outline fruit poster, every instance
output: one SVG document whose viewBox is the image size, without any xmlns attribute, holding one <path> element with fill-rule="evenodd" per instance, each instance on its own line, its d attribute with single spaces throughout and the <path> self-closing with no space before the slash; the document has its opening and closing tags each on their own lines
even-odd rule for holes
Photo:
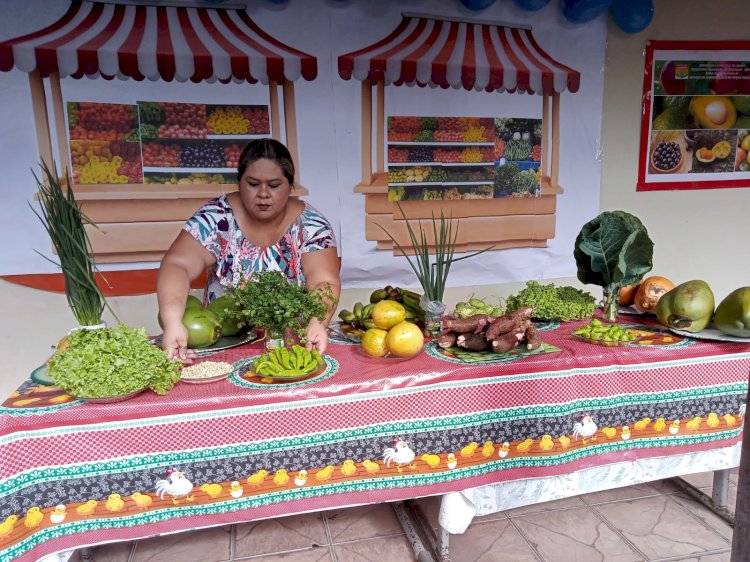
<svg viewBox="0 0 750 562">
<path fill-rule="evenodd" d="M 732 42 L 711 42 L 710 48 L 703 48 L 703 42 L 654 42 L 649 43 L 646 53 L 646 70 L 644 82 L 644 100 L 639 169 L 637 191 L 660 190 L 750 187 L 750 51 L 737 49 Z"/>
<path fill-rule="evenodd" d="M 523 197 L 537 197 L 540 193 L 541 120 L 485 117 L 390 116 L 388 120 L 388 197 L 390 201 L 485 199 L 508 196 Z"/>
<path fill-rule="evenodd" d="M 118 183 L 141 184 L 236 184 L 236 170 L 242 149 L 250 139 L 269 136 L 270 132 L 269 108 L 264 105 L 225 105 L 140 101 L 133 105 L 104 103 L 68 102 L 67 107 L 70 151 L 75 184 L 114 184 Z"/>
</svg>

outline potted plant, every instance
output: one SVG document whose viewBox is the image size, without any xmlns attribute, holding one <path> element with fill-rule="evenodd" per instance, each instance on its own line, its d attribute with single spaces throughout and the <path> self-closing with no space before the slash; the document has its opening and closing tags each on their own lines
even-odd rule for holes
<svg viewBox="0 0 750 562">
<path fill-rule="evenodd" d="M 84 227 L 85 223 L 96 227 L 95 223 L 84 214 L 76 201 L 67 174 L 65 189 L 46 163 L 42 162 L 40 166 L 43 173 L 42 180 L 32 171 L 39 190 L 39 212 L 32 207 L 33 211 L 43 224 L 49 235 L 59 259 L 59 263 L 38 253 L 62 269 L 65 285 L 65 291 L 68 304 L 79 325 L 79 329 L 103 327 L 102 314 L 105 307 L 110 308 L 95 280 L 95 265 L 90 253 L 91 245 Z"/>
<path fill-rule="evenodd" d="M 266 347 L 291 346 L 295 336 L 302 342 L 305 337 L 305 328 L 313 316 L 323 322 L 328 314 L 328 305 L 334 306 L 337 301 L 330 286 L 326 285 L 317 290 L 308 291 L 302 286 L 288 282 L 282 272 L 272 271 L 254 273 L 231 293 L 237 306 L 227 310 L 228 317 L 243 321 L 247 325 L 265 329 Z"/>
<path fill-rule="evenodd" d="M 420 305 L 425 312 L 425 331 L 434 338 L 442 333 L 442 314 L 446 308 L 443 299 L 447 278 L 453 263 L 478 255 L 493 248 L 493 246 L 459 257 L 454 257 L 458 234 L 459 221 L 454 222 L 452 216 L 446 217 L 442 211 L 438 220 L 433 213 L 431 218 L 434 250 L 432 250 L 428 241 L 428 235 L 423 228 L 422 221 L 418 221 L 418 236 L 405 214 L 400 204 L 396 203 L 406 224 L 415 256 L 413 260 L 407 254 L 405 249 L 382 225 L 378 225 L 392 241 L 394 245 L 407 260 L 422 286 L 424 293 L 420 299 Z M 433 252 L 434 261 L 430 260 Z"/>
</svg>

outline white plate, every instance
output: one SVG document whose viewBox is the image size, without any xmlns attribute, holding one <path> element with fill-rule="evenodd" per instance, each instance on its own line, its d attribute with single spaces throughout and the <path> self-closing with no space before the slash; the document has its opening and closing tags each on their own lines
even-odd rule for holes
<svg viewBox="0 0 750 562">
<path fill-rule="evenodd" d="M 750 338 L 742 338 L 726 334 L 714 328 L 706 328 L 699 332 L 691 332 L 670 328 L 670 331 L 681 336 L 706 340 L 731 342 L 746 343 L 750 343 Z"/>
</svg>

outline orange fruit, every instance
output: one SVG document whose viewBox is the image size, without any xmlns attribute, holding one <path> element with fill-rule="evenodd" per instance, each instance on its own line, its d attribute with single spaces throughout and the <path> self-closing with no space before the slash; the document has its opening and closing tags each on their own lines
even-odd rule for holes
<svg viewBox="0 0 750 562">
<path fill-rule="evenodd" d="M 382 329 L 387 330 L 405 320 L 406 316 L 406 311 L 404 307 L 401 303 L 391 300 L 386 299 L 379 302 L 374 306 L 371 312 L 371 318 L 377 327 Z"/>
<path fill-rule="evenodd" d="M 421 329 L 412 322 L 402 321 L 391 328 L 388 332 L 385 341 L 388 351 L 397 356 L 402 357 L 410 357 L 420 352 L 424 343 L 424 338 Z"/>
<path fill-rule="evenodd" d="M 385 341 L 388 333 L 386 330 L 378 328 L 371 328 L 364 333 L 361 340 L 361 347 L 366 354 L 375 357 L 384 357 L 388 352 Z"/>
</svg>

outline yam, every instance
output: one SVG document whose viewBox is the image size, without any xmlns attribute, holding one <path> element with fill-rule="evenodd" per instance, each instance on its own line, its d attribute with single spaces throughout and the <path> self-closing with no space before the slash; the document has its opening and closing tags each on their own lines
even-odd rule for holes
<svg viewBox="0 0 750 562">
<path fill-rule="evenodd" d="M 519 340 L 515 333 L 509 332 L 501 335 L 496 339 L 492 340 L 491 344 L 492 350 L 496 353 L 504 353 L 511 350 L 519 344 Z"/>
<path fill-rule="evenodd" d="M 526 346 L 527 350 L 533 350 L 538 349 L 541 345 L 542 341 L 541 336 L 538 330 L 532 325 L 531 325 L 526 328 L 525 335 Z"/>
<path fill-rule="evenodd" d="M 467 333 L 471 332 L 476 333 L 482 332 L 494 319 L 493 317 L 485 314 L 478 314 L 465 318 L 457 318 L 447 317 L 443 320 L 443 324 L 446 329 L 459 333 Z"/>
<path fill-rule="evenodd" d="M 465 334 L 460 334 L 457 338 L 456 342 L 459 347 L 474 351 L 482 351 L 487 350 L 490 346 L 489 342 L 485 338 L 483 333 L 467 333 Z"/>
<path fill-rule="evenodd" d="M 437 345 L 441 348 L 447 348 L 452 347 L 456 345 L 456 341 L 459 334 L 455 332 L 448 332 L 441 335 L 438 339 Z"/>
</svg>

